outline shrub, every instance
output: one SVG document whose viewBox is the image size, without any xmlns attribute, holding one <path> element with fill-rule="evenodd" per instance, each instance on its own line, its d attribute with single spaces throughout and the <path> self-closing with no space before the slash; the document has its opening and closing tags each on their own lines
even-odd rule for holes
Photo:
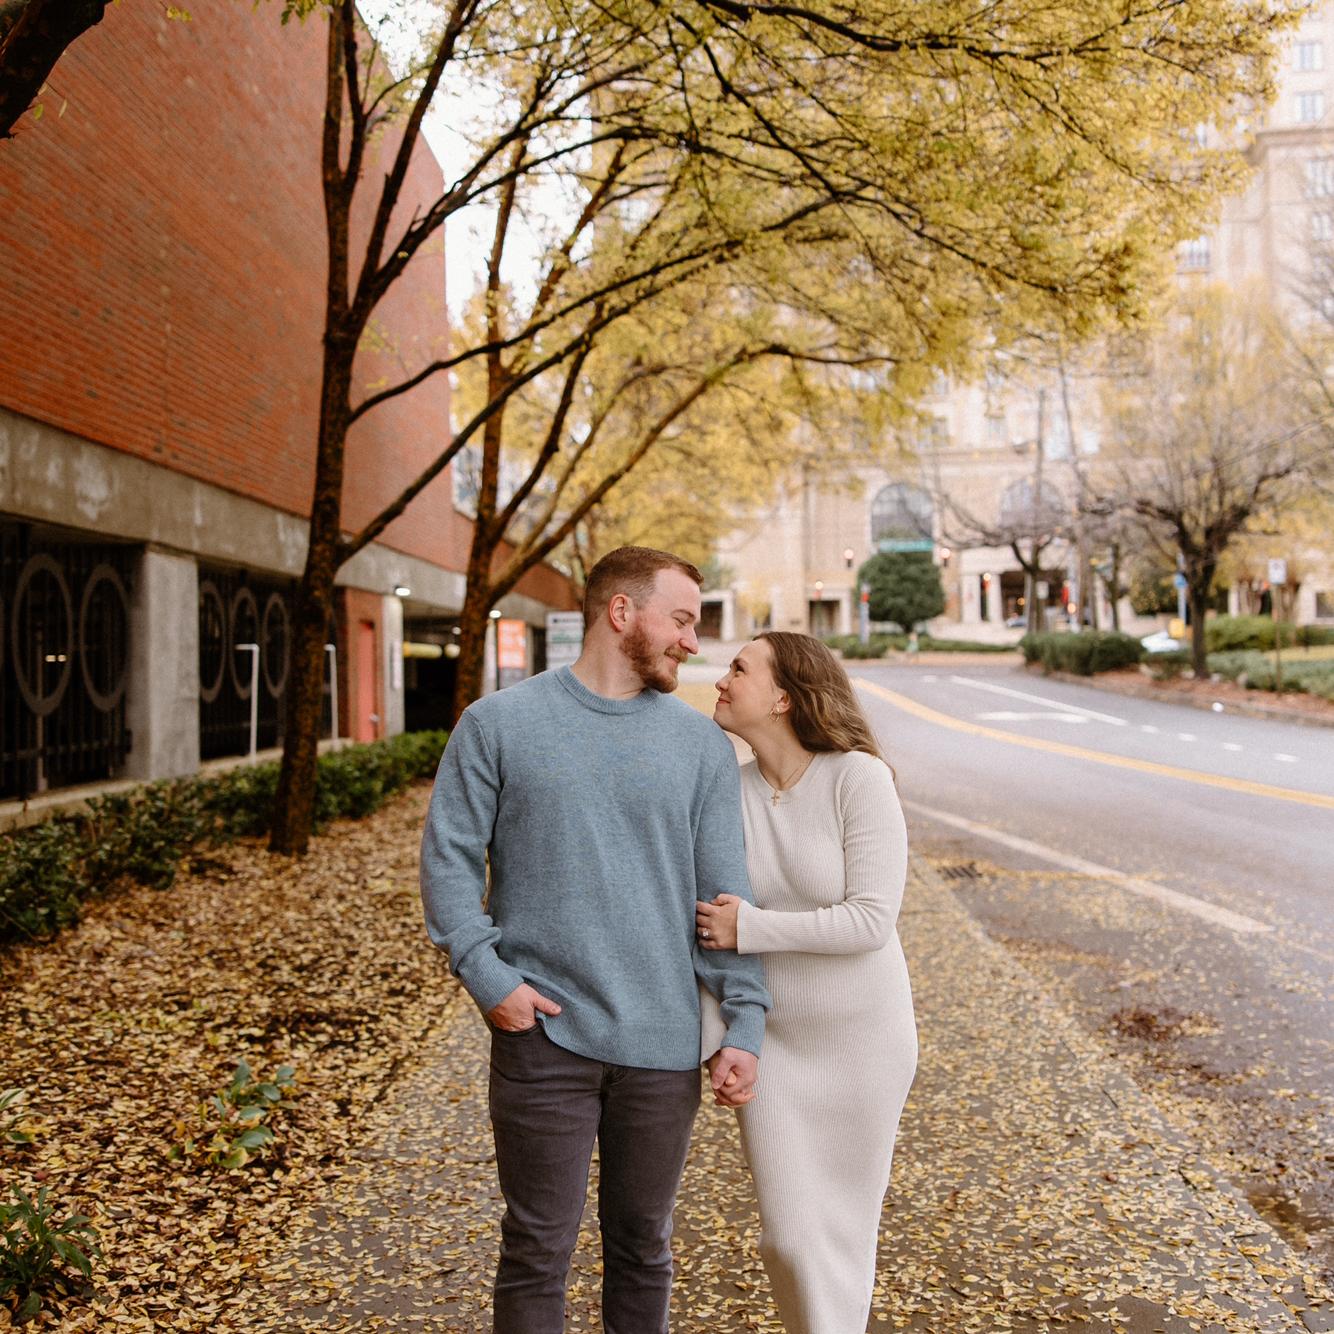
<svg viewBox="0 0 1334 1334">
<path fill-rule="evenodd" d="M 940 614 L 946 604 L 940 573 L 929 552 L 880 552 L 861 565 L 857 583 L 869 586 L 870 615 L 874 620 L 893 622 L 909 633 L 920 623 Z"/>
<path fill-rule="evenodd" d="M 1028 664 L 1040 662 L 1045 672 L 1060 671 L 1078 675 L 1089 675 L 1136 664 L 1143 656 L 1142 644 L 1135 637 L 1118 632 L 1086 631 L 1078 634 L 1055 632 L 1024 635 L 1019 646 Z"/>
<path fill-rule="evenodd" d="M 907 635 L 889 635 L 881 633 L 871 633 L 866 645 L 861 644 L 859 635 L 832 636 L 825 638 L 823 642 L 846 659 L 866 659 L 883 657 L 890 649 L 902 650 L 907 647 Z"/>
<path fill-rule="evenodd" d="M 1014 652 L 1015 644 L 1000 644 L 988 642 L 936 638 L 929 635 L 920 635 L 918 643 L 921 651 L 946 652 L 989 653 L 1005 653 Z"/>
<path fill-rule="evenodd" d="M 1218 616 L 1205 621 L 1205 645 L 1207 653 L 1224 652 L 1252 649 L 1273 651 L 1275 643 L 1275 622 L 1269 617 L 1254 615 L 1250 616 Z M 1285 621 L 1282 625 L 1282 646 L 1292 646 L 1297 640 L 1297 627 Z"/>
<path fill-rule="evenodd" d="M 1334 626 L 1303 625 L 1298 627 L 1296 637 L 1298 645 L 1304 647 L 1316 647 L 1334 645 Z"/>
<path fill-rule="evenodd" d="M 1144 660 L 1155 679 L 1177 679 L 1191 664 L 1191 655 L 1183 650 L 1147 655 Z"/>
<path fill-rule="evenodd" d="M 277 763 L 241 767 L 213 776 L 147 784 L 130 793 L 94 798 L 81 813 L 56 818 L 0 839 L 0 942 L 47 938 L 78 921 L 80 902 L 125 880 L 165 889 L 173 884 L 181 858 L 193 845 L 225 843 L 239 837 L 262 835 L 269 828 L 278 776 Z M 448 734 L 424 731 L 348 748 L 319 757 L 316 802 L 316 825 L 341 817 L 362 818 L 415 779 L 432 777 Z"/>
<path fill-rule="evenodd" d="M 246 1060 L 240 1060 L 229 1084 L 200 1104 L 197 1110 L 198 1126 L 183 1121 L 177 1125 L 178 1140 L 167 1156 L 176 1161 L 199 1161 L 228 1170 L 238 1169 L 268 1149 L 276 1139 L 273 1129 L 265 1123 L 284 1095 L 294 1085 L 295 1071 L 290 1065 L 279 1068 L 271 1080 L 256 1080 Z"/>
<path fill-rule="evenodd" d="M 27 1321 L 40 1313 L 47 1297 L 84 1293 L 89 1289 L 93 1259 L 101 1257 L 96 1233 L 87 1217 L 75 1213 L 58 1222 L 45 1185 L 39 1190 L 35 1201 L 15 1186 L 11 1187 L 14 1203 L 0 1203 L 0 1300 L 16 1299 L 18 1320 Z"/>
<path fill-rule="evenodd" d="M 1253 650 L 1211 654 L 1208 660 L 1210 671 L 1226 679 L 1237 681 L 1249 689 L 1274 691 L 1278 682 L 1272 655 Z M 1284 660 L 1282 667 L 1283 692 L 1306 692 L 1328 699 L 1334 696 L 1334 660 L 1319 659 L 1311 661 Z"/>
</svg>

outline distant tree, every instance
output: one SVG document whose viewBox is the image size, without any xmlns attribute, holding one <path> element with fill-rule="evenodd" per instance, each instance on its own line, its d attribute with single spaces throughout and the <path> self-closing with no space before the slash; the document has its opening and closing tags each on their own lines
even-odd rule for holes
<svg viewBox="0 0 1334 1334">
<path fill-rule="evenodd" d="M 895 622 L 906 633 L 912 634 L 921 623 L 941 614 L 945 610 L 946 600 L 939 569 L 928 552 L 887 552 L 872 556 L 859 570 L 858 581 L 869 586 L 869 607 L 871 620 Z"/>
<path fill-rule="evenodd" d="M 1109 389 L 1106 416 L 1110 437 L 1093 483 L 1097 508 L 1133 520 L 1147 554 L 1184 575 L 1190 616 L 1192 661 L 1197 674 L 1207 671 L 1204 625 L 1224 556 L 1260 515 L 1281 507 L 1329 478 L 1334 455 L 1330 445 L 1331 409 L 1314 394 L 1292 339 L 1274 312 L 1255 295 L 1208 287 L 1181 294 L 1158 337 L 1139 341 Z"/>
</svg>

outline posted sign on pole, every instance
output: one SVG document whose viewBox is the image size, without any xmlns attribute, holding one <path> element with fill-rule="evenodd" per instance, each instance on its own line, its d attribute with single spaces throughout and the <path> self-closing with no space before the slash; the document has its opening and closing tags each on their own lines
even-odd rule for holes
<svg viewBox="0 0 1334 1334">
<path fill-rule="evenodd" d="M 511 618 L 501 618 L 496 624 L 497 674 L 502 688 L 523 679 L 527 671 L 527 626 L 523 620 Z"/>
<path fill-rule="evenodd" d="M 1268 562 L 1268 581 L 1271 585 L 1280 586 L 1287 585 L 1287 567 L 1285 558 L 1270 558 Z"/>
<path fill-rule="evenodd" d="M 577 660 L 582 649 L 583 635 L 583 617 L 581 612 L 553 612 L 546 615 L 546 647 L 547 669 L 553 669 L 572 664 Z"/>
</svg>

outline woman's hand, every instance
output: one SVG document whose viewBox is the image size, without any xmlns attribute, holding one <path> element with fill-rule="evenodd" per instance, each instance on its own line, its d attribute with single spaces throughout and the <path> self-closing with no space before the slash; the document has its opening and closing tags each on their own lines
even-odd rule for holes
<svg viewBox="0 0 1334 1334">
<path fill-rule="evenodd" d="M 734 950 L 737 945 L 737 920 L 741 898 L 728 894 L 720 894 L 710 903 L 697 900 L 696 913 L 697 937 L 702 948 L 709 950 Z"/>
</svg>

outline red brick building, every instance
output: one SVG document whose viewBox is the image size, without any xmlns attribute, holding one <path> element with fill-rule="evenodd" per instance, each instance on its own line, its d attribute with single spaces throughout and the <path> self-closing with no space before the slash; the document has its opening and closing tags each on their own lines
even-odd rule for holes
<svg viewBox="0 0 1334 1334">
<path fill-rule="evenodd" d="M 41 120 L 25 117 L 0 157 L 0 799 L 119 774 L 142 777 L 189 772 L 204 758 L 247 749 L 252 652 L 236 644 L 259 644 L 260 745 L 277 744 L 286 671 L 286 599 L 302 564 L 312 483 L 326 264 L 319 166 L 325 31 L 320 19 L 280 26 L 276 9 L 205 1 L 179 22 L 152 6 L 116 5 L 56 66 Z M 403 660 L 404 632 L 445 642 L 461 600 L 470 529 L 446 472 L 381 538 L 344 568 L 338 622 L 331 630 L 341 733 L 364 739 L 402 729 L 419 663 Z M 350 440 L 344 514 L 351 529 L 371 517 L 436 455 L 449 438 L 449 385 L 442 375 L 363 417 Z M 378 386 L 424 366 L 447 346 L 443 249 L 439 243 L 417 257 L 376 316 L 376 345 L 358 360 L 360 383 Z M 552 569 L 534 570 L 503 608 L 529 623 L 539 663 L 544 611 L 573 605 L 569 584 Z M 424 143 L 412 163 L 400 213 L 441 193 L 441 171 Z M 394 141 L 384 139 L 363 174 L 377 184 Z"/>
</svg>

